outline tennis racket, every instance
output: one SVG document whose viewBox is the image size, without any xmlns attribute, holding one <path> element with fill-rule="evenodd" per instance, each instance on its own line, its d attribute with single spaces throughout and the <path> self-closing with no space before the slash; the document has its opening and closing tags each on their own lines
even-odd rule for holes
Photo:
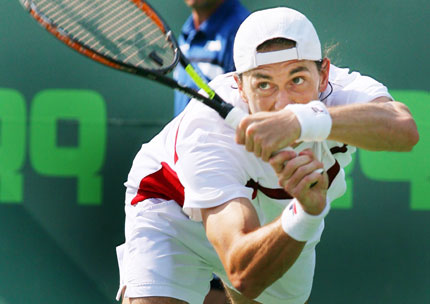
<svg viewBox="0 0 430 304">
<path fill-rule="evenodd" d="M 241 119 L 248 114 L 224 101 L 210 88 L 205 79 L 201 77 L 182 53 L 169 27 L 151 6 L 146 1 L 140 0 L 20 0 L 25 9 L 48 31 L 67 45 L 82 54 L 100 63 L 121 71 L 141 76 L 153 80 L 180 91 L 202 102 L 219 113 L 231 127 L 236 128 Z M 165 76 L 176 67 L 179 62 L 188 74 L 199 88 L 204 90 L 207 96 L 202 95 L 193 89 L 180 84 L 172 78 Z"/>
<path fill-rule="evenodd" d="M 181 51 L 169 27 L 151 6 L 145 0 L 20 0 L 25 9 L 47 30 L 65 44 L 82 54 L 98 62 L 118 70 L 147 78 L 178 90 L 214 109 L 229 125 L 235 129 L 243 117 L 247 116 L 248 114 L 226 102 L 210 88 L 205 79 L 201 77 Z M 182 65 L 195 84 L 207 94 L 206 97 L 193 89 L 182 85 L 172 78 L 165 76 L 176 67 L 178 63 Z"/>
</svg>

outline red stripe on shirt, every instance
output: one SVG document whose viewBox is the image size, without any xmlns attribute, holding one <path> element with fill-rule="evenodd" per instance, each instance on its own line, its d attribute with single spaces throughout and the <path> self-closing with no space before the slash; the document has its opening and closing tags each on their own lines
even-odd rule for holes
<svg viewBox="0 0 430 304">
<path fill-rule="evenodd" d="M 182 207 L 184 203 L 184 188 L 175 172 L 166 162 L 161 162 L 162 167 L 157 171 L 143 178 L 140 183 L 138 192 L 131 202 L 132 205 L 138 204 L 137 203 L 149 198 L 159 198 L 167 200 L 174 200 Z M 252 196 L 254 200 L 259 190 L 268 197 L 274 199 L 292 199 L 293 197 L 287 192 L 281 188 L 274 189 L 263 187 L 258 183 L 251 179 L 245 186 L 250 187 L 254 189 Z M 329 179 L 329 187 L 340 170 L 340 166 L 337 161 L 327 172 Z"/>
<path fill-rule="evenodd" d="M 280 188 L 273 189 L 262 186 L 257 182 L 256 182 L 252 179 L 250 180 L 249 180 L 245 186 L 248 187 L 253 188 L 252 200 L 253 199 L 255 199 L 257 195 L 257 192 L 260 191 L 268 197 L 274 199 L 292 199 L 293 197 L 287 192 L 284 189 Z M 328 176 L 329 180 L 329 187 L 337 175 L 340 170 L 340 166 L 338 162 L 336 161 L 334 165 L 330 168 L 327 171 Z"/>
<path fill-rule="evenodd" d="M 174 163 L 176 164 L 177 160 L 178 162 L 177 146 L 177 142 L 179 130 L 179 128 L 181 124 L 182 120 L 185 115 L 183 115 L 182 118 L 181 118 L 177 128 L 175 136 L 174 149 Z"/>
<path fill-rule="evenodd" d="M 346 147 L 349 145 L 345 144 L 341 147 L 336 146 L 331 148 L 330 151 L 333 154 L 339 153 L 343 153 L 347 152 L 348 148 Z"/>
<path fill-rule="evenodd" d="M 160 198 L 168 200 L 174 200 L 182 207 L 184 203 L 184 188 L 179 179 L 175 171 L 165 162 L 161 162 L 161 168 L 157 171 L 143 178 L 140 183 L 138 192 L 131 202 L 132 206 L 148 198 Z M 257 182 L 252 179 L 244 186 L 253 188 L 252 200 L 256 198 L 258 190 L 260 191 L 270 198 L 275 199 L 292 199 L 293 197 L 287 192 L 281 188 L 275 189 L 267 188 L 262 186 Z M 329 179 L 329 187 L 340 170 L 340 164 L 336 161 L 335 163 L 327 172 Z M 178 157 L 176 148 L 179 129 L 182 119 L 182 117 L 175 134 L 174 153 L 174 163 L 178 162 Z M 345 153 L 347 144 L 339 148 L 338 147 L 330 149 L 332 153 Z"/>
</svg>

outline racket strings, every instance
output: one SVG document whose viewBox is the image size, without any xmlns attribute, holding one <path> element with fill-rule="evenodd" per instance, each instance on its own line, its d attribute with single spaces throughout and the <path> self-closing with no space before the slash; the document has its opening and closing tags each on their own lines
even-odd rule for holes
<svg viewBox="0 0 430 304">
<path fill-rule="evenodd" d="M 163 29 L 149 16 L 147 12 L 139 7 L 139 1 L 121 0 L 34 0 L 38 13 L 45 17 L 58 27 L 59 31 L 65 33 L 74 40 L 86 47 L 105 56 L 139 68 L 150 69 L 166 69 L 175 63 L 176 52 L 171 41 L 167 39 Z"/>
</svg>

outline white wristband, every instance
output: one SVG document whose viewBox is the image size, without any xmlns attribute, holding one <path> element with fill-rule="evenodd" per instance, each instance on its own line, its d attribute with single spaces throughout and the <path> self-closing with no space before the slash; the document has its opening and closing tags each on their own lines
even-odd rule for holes
<svg viewBox="0 0 430 304">
<path fill-rule="evenodd" d="M 318 100 L 314 100 L 306 104 L 290 104 L 286 106 L 286 109 L 291 110 L 296 116 L 299 123 L 301 127 L 301 133 L 298 141 L 303 141 L 307 142 L 316 141 L 323 141 L 329 136 L 331 129 L 332 124 L 332 120 L 330 115 L 324 103 Z"/>
<path fill-rule="evenodd" d="M 327 201 L 326 206 L 322 212 L 318 215 L 311 215 L 305 212 L 301 206 L 301 204 L 294 198 L 291 203 L 285 208 L 281 216 L 281 222 L 283 230 L 290 236 L 294 239 L 298 241 L 304 242 L 310 240 L 318 231 L 323 220 L 328 213 L 330 209 L 330 205 Z"/>
</svg>

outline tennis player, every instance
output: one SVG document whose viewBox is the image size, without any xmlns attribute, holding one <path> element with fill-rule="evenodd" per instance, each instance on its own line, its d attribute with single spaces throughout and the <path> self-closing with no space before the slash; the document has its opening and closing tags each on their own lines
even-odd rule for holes
<svg viewBox="0 0 430 304">
<path fill-rule="evenodd" d="M 237 131 L 228 126 L 216 112 L 194 100 L 152 140 L 142 146 L 135 159 L 126 183 L 126 204 L 125 243 L 117 248 L 121 276 L 118 296 L 123 295 L 123 303 L 202 303 L 208 291 L 212 273 L 216 273 L 222 280 L 233 303 L 306 303 L 311 293 L 315 264 L 315 250 L 324 228 L 324 219 L 330 211 L 330 203 L 345 192 L 346 186 L 343 169 L 350 161 L 356 146 L 368 149 L 406 151 L 412 149 L 418 139 L 415 123 L 405 105 L 393 101 L 385 86 L 370 78 L 331 65 L 328 59 L 322 57 L 319 39 L 311 22 L 299 12 L 286 8 L 275 8 L 252 13 L 241 26 L 235 38 L 234 57 L 237 72 L 218 76 L 211 85 L 223 99 L 252 114 L 241 121 Z"/>
</svg>

